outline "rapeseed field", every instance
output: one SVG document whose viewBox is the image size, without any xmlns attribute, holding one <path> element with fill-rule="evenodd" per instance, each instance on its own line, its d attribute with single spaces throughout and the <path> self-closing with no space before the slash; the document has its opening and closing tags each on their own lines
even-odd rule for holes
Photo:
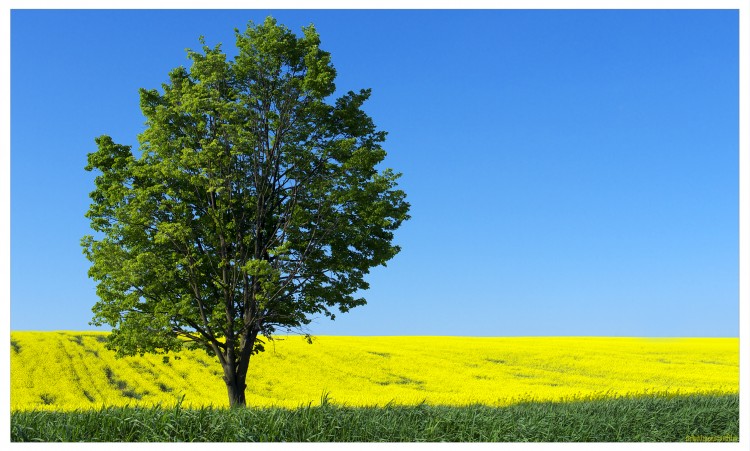
<svg viewBox="0 0 750 451">
<path fill-rule="evenodd" d="M 696 393 L 733 394 L 739 391 L 738 338 L 698 338 L 658 339 L 595 337 L 474 338 L 466 337 L 315 337 L 312 346 L 299 336 L 281 336 L 266 345 L 266 352 L 253 357 L 248 378 L 247 401 L 249 406 L 294 408 L 319 403 L 324 396 L 330 403 L 345 406 L 370 406 L 427 404 L 457 406 L 480 404 L 499 407 L 524 402 L 610 398 L 643 394 L 680 395 Z M 164 363 L 161 356 L 150 355 L 117 359 L 104 346 L 105 332 L 11 332 L 11 411 L 96 409 L 109 406 L 172 406 L 180 400 L 185 407 L 226 407 L 228 403 L 219 362 L 200 351 L 183 351 L 180 359 Z"/>
</svg>

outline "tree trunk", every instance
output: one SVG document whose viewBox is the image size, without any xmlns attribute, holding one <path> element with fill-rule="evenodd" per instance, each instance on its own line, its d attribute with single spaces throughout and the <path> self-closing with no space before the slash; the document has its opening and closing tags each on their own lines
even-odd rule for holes
<svg viewBox="0 0 750 451">
<path fill-rule="evenodd" d="M 229 402 L 231 408 L 240 407 L 245 407 L 246 405 L 245 391 L 246 387 L 244 375 L 240 376 L 232 371 L 227 372 L 225 368 L 225 373 L 224 380 L 227 386 Z M 235 373 L 233 374 L 226 374 L 228 373 Z"/>
</svg>

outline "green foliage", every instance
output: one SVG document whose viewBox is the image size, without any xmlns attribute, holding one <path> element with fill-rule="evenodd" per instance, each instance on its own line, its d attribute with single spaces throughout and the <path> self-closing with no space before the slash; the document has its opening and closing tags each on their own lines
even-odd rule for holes
<svg viewBox="0 0 750 451">
<path fill-rule="evenodd" d="M 263 24 L 249 24 L 245 33 L 235 29 L 238 56 L 230 62 L 219 46 L 209 48 L 201 38 L 202 52 L 188 51 L 191 66 L 173 69 L 162 89 L 140 89 L 140 103 L 148 128 L 138 136 L 140 154 L 136 156 L 129 146 L 117 144 L 107 135 L 96 138 L 98 150 L 88 155 L 87 171 L 98 170 L 88 216 L 95 234 L 82 238 L 85 256 L 92 262 L 88 275 L 96 281 L 99 300 L 93 308 L 93 325 L 109 324 L 114 329 L 107 345 L 121 355 L 178 352 L 187 341 L 220 358 L 226 377 L 237 378 L 242 388 L 249 356 L 263 348 L 256 345 L 258 335 L 272 336 L 277 328 L 298 329 L 309 323 L 311 315 L 320 314 L 335 318 L 332 308 L 345 312 L 366 302 L 354 294 L 369 287 L 364 277 L 372 267 L 386 264 L 400 249 L 392 244 L 393 233 L 408 216 L 409 205 L 395 183 L 400 174 L 375 168 L 387 155 L 381 146 L 385 136 L 361 108 L 371 91 L 350 92 L 330 103 L 336 73 L 329 54 L 319 48 L 320 40 L 314 26 L 305 27 L 300 38 L 270 17 Z"/>
<path fill-rule="evenodd" d="M 565 403 L 529 403 L 500 408 L 481 406 L 457 407 L 420 405 L 416 406 L 360 407 L 339 407 L 329 403 L 324 394 L 320 406 L 309 406 L 291 410 L 279 408 L 233 410 L 211 409 L 183 409 L 179 404 L 173 408 L 106 408 L 99 411 L 57 412 L 33 411 L 11 412 L 11 440 L 15 442 L 41 441 L 144 442 L 198 441 L 205 442 L 443 442 L 622 442 L 739 441 L 739 395 L 666 397 L 658 396 L 596 400 Z"/>
</svg>

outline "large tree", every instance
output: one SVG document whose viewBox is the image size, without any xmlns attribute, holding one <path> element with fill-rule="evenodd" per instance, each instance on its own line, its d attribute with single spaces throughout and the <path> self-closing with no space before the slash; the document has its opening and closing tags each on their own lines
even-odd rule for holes
<svg viewBox="0 0 750 451">
<path fill-rule="evenodd" d="M 312 316 L 323 314 L 334 320 L 333 307 L 343 312 L 366 303 L 358 294 L 369 287 L 364 277 L 372 267 L 386 264 L 400 249 L 392 243 L 394 230 L 408 217 L 409 205 L 395 183 L 399 174 L 377 167 L 386 154 L 381 145 L 386 135 L 361 108 L 371 91 L 350 92 L 333 101 L 335 71 L 329 53 L 320 49 L 320 38 L 312 24 L 299 37 L 270 17 L 260 24 L 250 22 L 245 32 L 235 31 L 238 55 L 230 61 L 219 45 L 210 49 L 201 38 L 202 52 L 188 51 L 190 67 L 173 69 L 161 91 L 140 89 L 140 103 L 147 127 L 138 137 L 139 154 L 103 135 L 96 139 L 98 149 L 88 155 L 87 171 L 99 170 L 87 215 L 96 234 L 83 237 L 84 253 L 91 262 L 89 274 L 98 284 L 92 324 L 112 326 L 107 346 L 119 355 L 177 352 L 185 346 L 204 349 L 221 363 L 231 406 L 245 406 L 246 377 L 251 356 L 263 350 L 261 337 L 271 338 L 276 330 L 302 330 Z"/>
</svg>

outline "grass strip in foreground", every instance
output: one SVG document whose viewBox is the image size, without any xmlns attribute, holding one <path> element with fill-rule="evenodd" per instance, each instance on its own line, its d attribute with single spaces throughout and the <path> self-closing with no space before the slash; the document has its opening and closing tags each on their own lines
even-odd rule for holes
<svg viewBox="0 0 750 451">
<path fill-rule="evenodd" d="M 689 395 L 685 396 L 652 396 L 557 403 L 525 403 L 502 408 L 482 406 L 454 407 L 429 405 L 372 407 L 341 407 L 326 403 L 295 409 L 273 408 L 224 409 L 144 408 L 115 407 L 98 410 L 68 412 L 22 411 L 11 413 L 11 440 L 15 442 L 41 441 L 48 442 L 309 442 L 622 442 L 739 441 L 739 395 Z"/>
</svg>

